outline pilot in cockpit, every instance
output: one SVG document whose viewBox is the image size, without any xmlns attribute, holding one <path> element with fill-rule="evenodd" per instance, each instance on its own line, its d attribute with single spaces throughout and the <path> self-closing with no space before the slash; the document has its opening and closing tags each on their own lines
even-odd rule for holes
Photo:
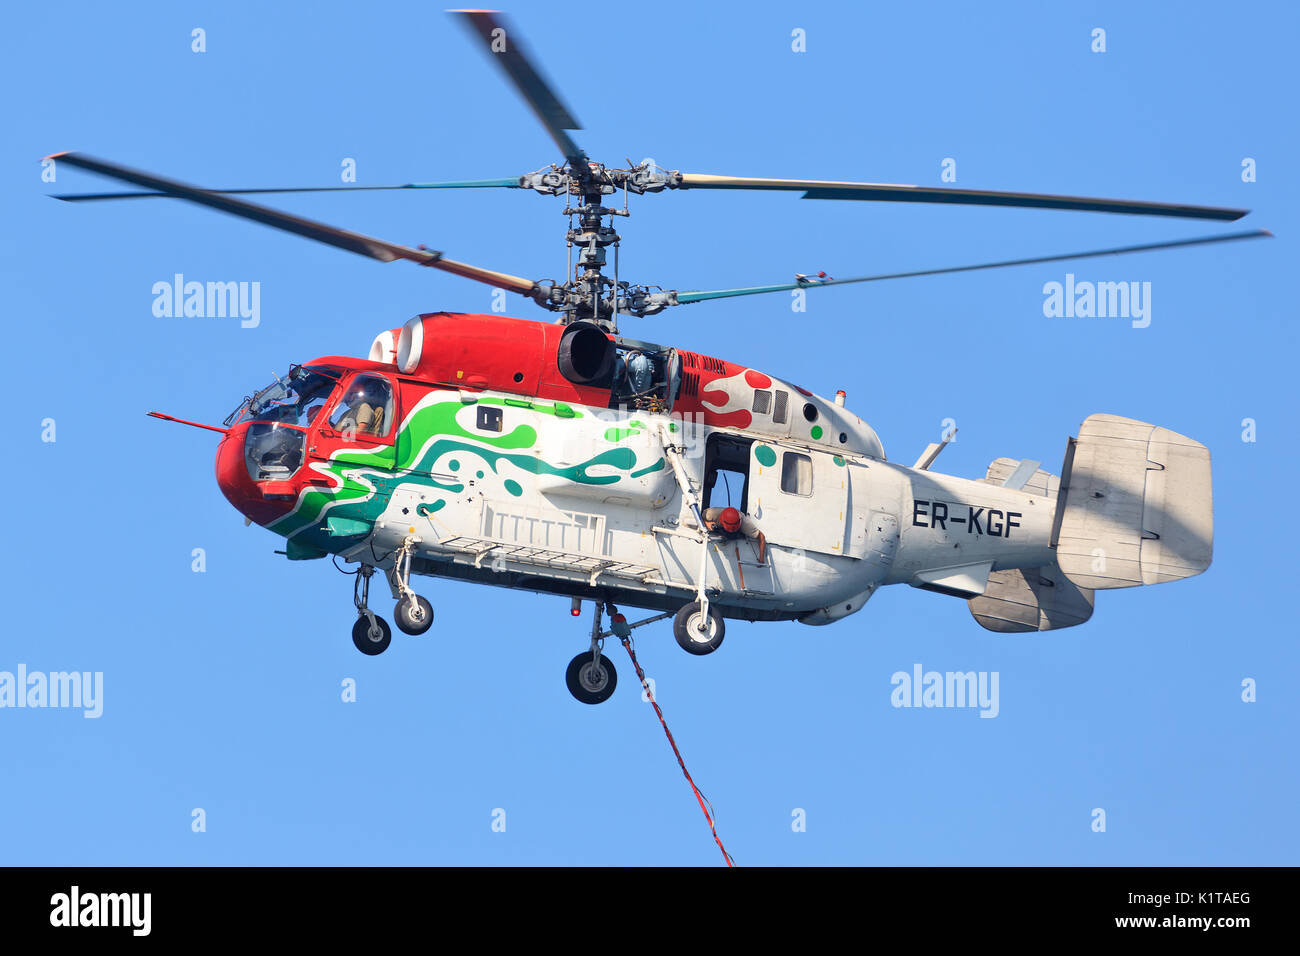
<svg viewBox="0 0 1300 956">
<path fill-rule="evenodd" d="M 341 400 L 331 420 L 332 426 L 340 431 L 361 436 L 382 436 L 387 428 L 386 414 L 391 402 L 391 393 L 386 383 L 377 378 L 367 377 L 356 381 Z"/>
</svg>

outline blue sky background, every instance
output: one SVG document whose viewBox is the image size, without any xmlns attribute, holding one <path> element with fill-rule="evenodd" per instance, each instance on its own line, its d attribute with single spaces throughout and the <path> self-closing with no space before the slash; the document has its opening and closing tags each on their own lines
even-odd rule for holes
<svg viewBox="0 0 1300 956">
<path fill-rule="evenodd" d="M 577 37 L 552 5 L 516 2 L 508 8 L 587 131 L 579 142 L 610 164 L 650 157 L 681 171 L 938 184 L 941 160 L 957 159 L 958 185 L 1246 206 L 1256 210 L 1238 225 L 1043 211 L 804 202 L 791 195 L 669 194 L 632 200 L 622 277 L 688 290 L 787 281 L 794 271 L 849 275 L 1045 254 L 1266 226 L 1276 240 L 814 292 L 799 316 L 784 295 L 687 307 L 625 325 L 629 333 L 750 364 L 847 402 L 877 428 L 891 457 L 909 463 L 950 417 L 961 429 L 940 470 L 977 478 L 995 456 L 1040 458 L 1052 472 L 1083 417 L 1103 410 L 1161 424 L 1209 444 L 1214 457 L 1217 551 L 1207 574 L 1179 584 L 1098 594 L 1095 618 L 1080 628 L 1014 639 L 982 631 L 961 601 L 895 586 L 833 628 L 733 622 L 717 655 L 688 657 L 663 623 L 639 632 L 639 652 L 695 778 L 717 808 L 719 832 L 739 864 L 1293 864 L 1297 862 L 1295 515 L 1285 484 L 1295 472 L 1296 241 L 1295 6 L 1265 2 L 1241 11 L 1210 4 L 720 4 L 600 5 L 606 48 L 592 72 L 571 53 Z M 365 659 L 351 646 L 351 583 L 324 562 L 286 563 L 273 534 L 244 526 L 213 482 L 214 435 L 146 419 L 150 408 L 213 423 L 290 362 L 365 351 L 374 335 L 423 310 L 489 311 L 490 289 L 401 263 L 384 265 L 180 203 L 59 204 L 44 194 L 115 187 L 67 167 L 43 184 L 39 157 L 73 148 L 209 186 L 337 184 L 342 158 L 356 158 L 360 184 L 519 175 L 556 159 L 552 144 L 460 26 L 435 7 L 143 3 L 127 7 L 61 3 L 6 6 L 0 48 L 8 114 L 0 161 L 0 273 L 7 313 L 11 509 L 0 669 L 103 671 L 103 718 L 56 710 L 0 710 L 0 862 L 31 864 L 719 864 L 721 859 L 621 648 L 611 645 L 621 681 L 611 702 L 590 708 L 569 698 L 562 671 L 587 638 L 563 599 L 422 579 L 438 615 L 432 632 Z M 289 196 L 272 205 L 531 278 L 562 272 L 562 221 L 554 201 L 524 193 Z M 1000 672 L 1001 714 L 891 708 L 890 674 L 913 667 Z M 179 271 L 191 279 L 261 282 L 261 324 L 153 317 L 151 286 Z M 1152 282 L 1152 322 L 1044 318 L 1042 285 L 1065 277 Z M 1090 53 L 1090 30 L 1107 29 L 1107 53 Z M 207 30 L 207 53 L 190 52 L 191 28 Z M 1242 158 L 1258 160 L 1258 183 L 1241 182 Z M 790 52 L 792 29 L 807 30 L 807 53 Z M 1242 679 L 1258 681 L 1258 702 L 1241 702 Z M 339 701 L 346 677 L 358 681 L 358 702 Z M 207 833 L 190 832 L 194 807 L 207 811 Z M 57 420 L 57 442 L 39 440 L 44 417 Z M 1241 441 L 1243 418 L 1258 421 L 1258 442 Z M 536 307 L 512 298 L 513 314 L 544 319 Z M 1107 810 L 1107 833 L 1091 832 L 1094 807 Z M 207 572 L 190 571 L 194 547 L 206 549 Z M 491 832 L 493 809 L 506 809 L 506 833 Z M 807 832 L 791 832 L 793 809 L 806 810 Z"/>
</svg>

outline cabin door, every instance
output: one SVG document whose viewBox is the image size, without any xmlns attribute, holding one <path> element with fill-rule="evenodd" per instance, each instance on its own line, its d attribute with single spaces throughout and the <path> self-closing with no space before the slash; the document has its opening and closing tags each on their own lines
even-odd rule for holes
<svg viewBox="0 0 1300 956">
<path fill-rule="evenodd" d="M 821 451 L 756 441 L 751 447 L 749 513 L 770 544 L 835 555 L 844 554 L 849 482 L 848 471 L 843 459 Z"/>
</svg>

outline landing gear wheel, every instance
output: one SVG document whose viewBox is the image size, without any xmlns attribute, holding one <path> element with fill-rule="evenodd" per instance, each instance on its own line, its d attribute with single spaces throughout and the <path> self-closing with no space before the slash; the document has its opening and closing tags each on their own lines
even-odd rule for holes
<svg viewBox="0 0 1300 956">
<path fill-rule="evenodd" d="M 584 651 L 575 657 L 568 666 L 566 674 L 566 683 L 570 692 L 578 701 L 588 704 L 598 704 L 608 699 L 614 692 L 617 682 L 617 673 L 611 661 L 602 654 L 598 664 L 593 664 L 592 651 Z"/>
<path fill-rule="evenodd" d="M 675 639 L 683 649 L 694 655 L 705 655 L 711 653 L 721 645 L 725 632 L 724 619 L 710 602 L 707 618 L 701 611 L 699 602 L 693 602 L 682 607 L 675 617 L 673 626 Z"/>
<path fill-rule="evenodd" d="M 354 644 L 364 655 L 372 656 L 380 654 L 388 648 L 391 642 L 391 631 L 386 621 L 378 616 L 375 617 L 375 627 L 372 632 L 369 616 L 362 614 L 353 627 L 352 636 Z"/>
<path fill-rule="evenodd" d="M 434 613 L 430 602 L 421 595 L 409 595 L 403 597 L 398 601 L 394 610 L 394 619 L 398 628 L 406 634 L 416 636 L 427 632 L 433 623 Z"/>
</svg>

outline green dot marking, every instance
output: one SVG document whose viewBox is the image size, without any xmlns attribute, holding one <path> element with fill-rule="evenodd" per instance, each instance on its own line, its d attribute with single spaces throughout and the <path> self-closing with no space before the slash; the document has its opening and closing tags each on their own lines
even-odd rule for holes
<svg viewBox="0 0 1300 956">
<path fill-rule="evenodd" d="M 770 467 L 776 463 L 776 451 L 767 445 L 760 445 L 755 448 L 754 455 L 761 466 Z"/>
<path fill-rule="evenodd" d="M 505 489 L 512 495 L 517 497 L 522 495 L 522 488 L 515 480 L 507 479 L 504 483 Z"/>
<path fill-rule="evenodd" d="M 485 477 L 485 473 L 481 470 L 476 472 L 476 478 L 481 479 Z"/>
<path fill-rule="evenodd" d="M 811 430 L 810 434 L 813 439 L 816 440 L 821 438 L 823 434 L 823 429 L 819 426 L 814 425 Z"/>
<path fill-rule="evenodd" d="M 459 471 L 460 464 L 458 460 L 452 459 L 448 464 L 449 469 L 453 472 Z"/>
</svg>

